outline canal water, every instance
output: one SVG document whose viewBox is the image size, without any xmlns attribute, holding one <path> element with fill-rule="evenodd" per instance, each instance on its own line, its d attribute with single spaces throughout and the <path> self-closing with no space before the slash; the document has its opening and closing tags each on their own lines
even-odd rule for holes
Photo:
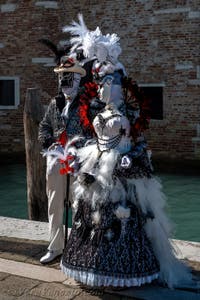
<svg viewBox="0 0 200 300">
<path fill-rule="evenodd" d="M 176 229 L 173 237 L 178 239 L 194 241 L 200 242 L 200 176 L 169 174 L 160 173 L 159 176 L 162 182 L 164 191 L 167 197 L 167 211 L 174 224 Z M 26 199 L 26 169 L 24 164 L 11 164 L 7 165 L 2 165 L 0 169 L 0 216 L 5 216 L 24 219 L 28 219 Z"/>
</svg>

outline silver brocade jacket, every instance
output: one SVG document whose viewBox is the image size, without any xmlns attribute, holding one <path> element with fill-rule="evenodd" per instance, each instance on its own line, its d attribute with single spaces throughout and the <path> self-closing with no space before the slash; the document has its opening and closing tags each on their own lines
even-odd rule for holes
<svg viewBox="0 0 200 300">
<path fill-rule="evenodd" d="M 83 127 L 80 120 L 79 111 L 79 97 L 76 97 L 70 107 L 68 113 L 68 117 L 64 119 L 61 115 L 62 110 L 59 109 L 57 99 L 53 98 L 50 103 L 43 119 L 39 125 L 39 133 L 38 138 L 43 148 L 47 148 L 54 142 L 59 139 L 61 133 L 65 130 L 68 138 L 72 138 L 77 135 L 84 137 L 86 141 L 87 140 L 93 138 L 93 132 Z M 101 111 L 104 106 L 101 102 L 97 100 L 90 104 L 88 117 L 92 124 L 92 122 L 97 113 Z"/>
</svg>

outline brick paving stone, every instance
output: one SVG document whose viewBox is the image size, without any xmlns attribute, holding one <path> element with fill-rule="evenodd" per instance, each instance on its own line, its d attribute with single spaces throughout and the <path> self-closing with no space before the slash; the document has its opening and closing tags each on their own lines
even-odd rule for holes
<svg viewBox="0 0 200 300">
<path fill-rule="evenodd" d="M 12 296 L 20 296 L 28 292 L 40 283 L 40 281 L 29 279 L 23 277 L 15 276 L 10 276 L 1 281 L 0 282 L 0 289 L 1 293 Z"/>
<path fill-rule="evenodd" d="M 44 300 L 49 298 L 40 297 L 38 296 L 34 296 L 32 295 L 27 294 L 22 296 L 18 298 L 17 299 L 17 300 Z M 15 297 L 15 300 L 16 300 L 16 299 Z"/>
<path fill-rule="evenodd" d="M 84 292 L 74 298 L 74 300 L 101 300 L 99 299 L 104 300 L 120 300 L 123 298 L 119 295 L 107 294 L 101 293 L 103 294 L 98 293 L 95 295 L 94 293 L 90 292 Z M 126 296 L 125 298 L 127 298 Z"/>
<path fill-rule="evenodd" d="M 115 292 L 107 293 L 105 289 L 97 288 L 90 288 L 82 285 L 82 287 L 80 284 L 80 288 L 82 291 L 83 292 L 79 295 L 75 297 L 75 300 L 96 300 L 100 299 L 105 300 L 115 300 L 126 299 L 130 298 L 126 296 L 122 297 L 121 295 L 115 294 Z"/>
<path fill-rule="evenodd" d="M 2 272 L 0 272 L 0 281 L 5 279 L 6 277 L 10 276 L 10 274 Z"/>
<path fill-rule="evenodd" d="M 16 296 L 12 296 L 2 293 L 0 293 L 0 299 L 3 300 L 16 300 Z M 18 297 L 17 299 L 19 299 Z"/>
<path fill-rule="evenodd" d="M 42 297 L 53 300 L 63 300 L 63 299 L 67 300 L 71 300 L 75 298 L 75 296 L 79 295 L 82 291 L 79 289 L 74 289 L 58 283 L 41 283 L 40 285 L 32 289 L 30 292 L 31 295 Z"/>
</svg>

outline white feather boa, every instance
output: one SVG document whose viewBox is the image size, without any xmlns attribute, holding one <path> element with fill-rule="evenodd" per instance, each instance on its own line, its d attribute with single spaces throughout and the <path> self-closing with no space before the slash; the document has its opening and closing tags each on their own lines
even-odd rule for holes
<svg viewBox="0 0 200 300">
<path fill-rule="evenodd" d="M 160 280 L 165 283 L 171 288 L 180 286 L 192 283 L 192 276 L 189 268 L 175 257 L 175 249 L 170 242 L 169 238 L 171 237 L 172 229 L 172 223 L 168 218 L 165 212 L 166 198 L 162 191 L 162 186 L 158 179 L 154 178 L 145 178 L 141 179 L 128 179 L 128 189 L 132 190 L 135 186 L 138 203 L 141 209 L 145 213 L 149 210 L 153 212 L 154 220 L 148 219 L 145 225 L 145 229 L 146 233 L 152 244 L 153 249 L 156 256 L 159 262 L 160 266 Z"/>
</svg>

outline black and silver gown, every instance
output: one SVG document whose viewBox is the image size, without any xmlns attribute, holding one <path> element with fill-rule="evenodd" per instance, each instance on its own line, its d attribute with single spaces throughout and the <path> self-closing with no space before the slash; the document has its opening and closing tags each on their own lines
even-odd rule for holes
<svg viewBox="0 0 200 300">
<path fill-rule="evenodd" d="M 153 249 L 152 244 L 145 230 L 145 225 L 147 222 L 148 214 L 142 210 L 138 202 L 137 190 L 134 181 L 143 178 L 149 178 L 151 172 L 148 157 L 144 151 L 139 160 L 135 160 L 131 167 L 123 166 L 122 158 L 127 159 L 126 154 L 131 152 L 133 146 L 129 134 L 129 122 L 126 117 L 117 110 L 112 108 L 105 111 L 95 117 L 93 124 L 98 137 L 96 143 L 82 148 L 77 151 L 81 162 L 81 169 L 74 185 L 74 201 L 73 205 L 76 211 L 69 239 L 62 258 L 61 267 L 64 272 L 69 276 L 82 283 L 93 286 L 118 286 L 122 287 L 139 286 L 143 284 L 151 282 L 159 276 L 160 266 Z"/>
<path fill-rule="evenodd" d="M 171 223 L 165 214 L 165 196 L 162 191 L 162 186 L 159 180 L 152 175 L 151 163 L 142 140 L 135 144 L 129 136 L 130 124 L 126 116 L 113 106 L 95 116 L 93 123 L 97 136 L 96 142 L 79 149 L 77 154 L 82 165 L 73 187 L 73 206 L 76 213 L 70 235 L 61 262 L 61 268 L 66 275 L 82 283 L 93 286 L 116 286 L 123 287 L 138 286 L 151 282 L 157 278 L 164 284 L 171 288 L 193 283 L 190 269 L 175 256 L 175 249 L 170 239 L 171 233 Z"/>
</svg>

